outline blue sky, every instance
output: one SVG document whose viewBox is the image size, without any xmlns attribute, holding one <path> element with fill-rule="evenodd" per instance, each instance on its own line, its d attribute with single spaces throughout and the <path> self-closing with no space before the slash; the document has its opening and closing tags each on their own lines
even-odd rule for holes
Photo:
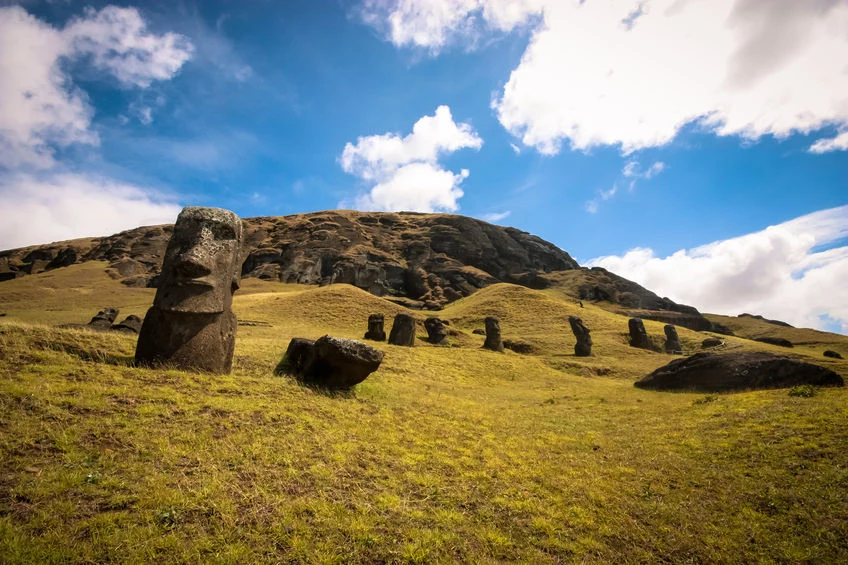
<svg viewBox="0 0 848 565">
<path fill-rule="evenodd" d="M 110 233 L 143 224 L 171 221 L 182 205 L 219 205 L 244 217 L 289 214 L 339 208 L 447 211 L 518 227 L 556 243 L 584 264 L 602 265 L 675 299 L 715 312 L 755 311 L 801 324 L 848 332 L 848 247 L 848 79 L 842 67 L 848 58 L 848 5 L 835 0 L 800 3 L 789 0 L 592 0 L 429 0 L 253 1 L 127 3 L 40 1 L 0 4 L 0 248 Z"/>
</svg>

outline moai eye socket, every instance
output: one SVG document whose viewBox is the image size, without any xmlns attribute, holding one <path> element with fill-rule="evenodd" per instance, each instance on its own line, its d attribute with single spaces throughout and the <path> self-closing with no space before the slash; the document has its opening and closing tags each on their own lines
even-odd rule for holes
<svg viewBox="0 0 848 565">
<path fill-rule="evenodd" d="M 212 222 L 209 227 L 216 240 L 233 240 L 237 237 L 234 229 L 231 225 L 219 222 Z"/>
</svg>

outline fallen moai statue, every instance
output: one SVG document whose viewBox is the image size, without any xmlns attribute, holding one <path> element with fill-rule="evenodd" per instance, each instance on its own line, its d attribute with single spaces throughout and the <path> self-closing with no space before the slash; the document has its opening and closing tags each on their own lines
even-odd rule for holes
<svg viewBox="0 0 848 565">
<path fill-rule="evenodd" d="M 380 366 L 384 353 L 360 341 L 342 338 L 337 338 L 326 335 L 314 341 L 303 338 L 293 338 L 290 343 L 284 356 L 275 370 L 276 374 L 289 373 L 294 375 L 301 381 L 327 388 L 349 388 L 363 381 Z"/>
<path fill-rule="evenodd" d="M 764 352 L 750 352 L 718 353 L 704 352 L 680 359 L 676 359 L 664 366 L 657 369 L 634 384 L 640 388 L 665 391 L 694 391 L 715 392 L 741 390 L 782 388 L 805 384 L 819 386 L 843 386 L 844 382 L 840 375 L 824 367 Z"/>
</svg>

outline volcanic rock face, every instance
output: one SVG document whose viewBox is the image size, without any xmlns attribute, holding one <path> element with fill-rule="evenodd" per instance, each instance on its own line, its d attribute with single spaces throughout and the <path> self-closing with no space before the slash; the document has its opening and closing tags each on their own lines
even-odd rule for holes
<svg viewBox="0 0 848 565">
<path fill-rule="evenodd" d="M 215 373 L 227 373 L 231 371 L 237 321 L 231 309 L 233 293 L 239 288 L 240 249 L 243 236 L 242 223 L 231 211 L 215 208 L 187 207 L 179 215 L 165 254 L 160 284 L 152 306 L 146 314 L 138 340 L 135 358 L 137 363 L 144 365 L 166 364 L 185 369 L 203 370 Z"/>
<path fill-rule="evenodd" d="M 842 377 L 830 370 L 820 366 L 762 352 L 720 353 L 699 353 L 687 358 L 677 359 L 649 374 L 634 385 L 640 388 L 659 390 L 689 390 L 711 392 L 738 390 L 780 388 L 804 384 L 819 386 L 840 386 L 844 384 Z"/>
<path fill-rule="evenodd" d="M 485 318 L 486 338 L 483 345 L 484 348 L 500 352 L 504 352 L 504 347 L 501 335 L 501 331 L 498 318 L 491 316 Z"/>
<path fill-rule="evenodd" d="M 572 330 L 577 340 L 577 342 L 574 347 L 575 356 L 590 356 L 591 354 L 592 340 L 590 334 L 590 330 L 585 326 L 580 318 L 575 316 L 569 316 L 569 322 Z"/>
<path fill-rule="evenodd" d="M 578 264 L 565 252 L 537 237 L 513 228 L 504 228 L 466 217 L 440 214 L 394 213 L 364 213 L 349 211 L 332 211 L 275 218 L 263 217 L 245 220 L 245 259 L 241 270 L 243 276 L 293 283 L 315 284 L 348 283 L 380 296 L 388 295 L 405 296 L 435 308 L 468 295 L 486 285 L 498 282 L 529 284 L 545 273 L 578 268 Z M 0 280 L 50 268 L 70 261 L 74 251 L 77 261 L 104 260 L 109 262 L 111 274 L 131 286 L 154 286 L 173 226 L 153 226 L 139 228 L 104 238 L 96 238 L 0 252 Z"/>
<path fill-rule="evenodd" d="M 402 313 L 398 313 L 395 317 L 389 336 L 388 343 L 395 345 L 406 346 L 414 346 L 416 329 L 415 323 L 415 319 L 410 315 Z"/>
<path fill-rule="evenodd" d="M 384 314 L 370 314 L 368 321 L 368 328 L 363 338 L 376 341 L 386 341 L 386 335 L 384 329 Z"/>
</svg>

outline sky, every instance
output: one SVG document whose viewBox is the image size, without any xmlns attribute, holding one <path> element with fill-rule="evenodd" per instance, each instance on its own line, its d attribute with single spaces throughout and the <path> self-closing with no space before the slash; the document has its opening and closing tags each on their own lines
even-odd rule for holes
<svg viewBox="0 0 848 565">
<path fill-rule="evenodd" d="M 337 208 L 458 213 L 531 232 L 563 248 L 583 265 L 604 267 L 673 299 L 716 314 L 757 313 L 798 325 L 848 333 L 848 0 L 289 0 L 93 2 L 70 0 L 0 1 L 0 249 L 113 233 L 136 226 L 172 222 L 183 205 L 226 207 L 243 217 L 285 215 Z"/>
</svg>

